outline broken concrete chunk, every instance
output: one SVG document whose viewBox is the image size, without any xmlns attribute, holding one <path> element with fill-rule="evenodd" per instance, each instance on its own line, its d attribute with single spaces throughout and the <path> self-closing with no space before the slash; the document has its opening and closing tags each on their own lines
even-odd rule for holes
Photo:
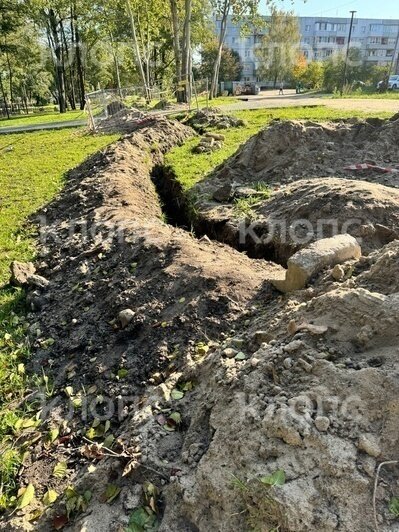
<svg viewBox="0 0 399 532">
<path fill-rule="evenodd" d="M 24 286 L 28 285 L 29 278 L 34 275 L 36 270 L 32 262 L 25 263 L 16 261 L 13 261 L 10 266 L 11 275 L 10 280 L 10 284 L 17 286 Z"/>
<path fill-rule="evenodd" d="M 294 254 L 288 261 L 288 269 L 285 273 L 285 278 L 271 280 L 272 284 L 279 290 L 285 293 L 297 290 L 303 289 L 314 274 L 320 271 L 327 266 L 333 266 L 351 259 L 359 259 L 361 255 L 361 250 L 360 246 L 355 238 L 347 233 L 342 235 L 337 235 L 331 238 L 323 239 L 315 242 Z"/>
</svg>

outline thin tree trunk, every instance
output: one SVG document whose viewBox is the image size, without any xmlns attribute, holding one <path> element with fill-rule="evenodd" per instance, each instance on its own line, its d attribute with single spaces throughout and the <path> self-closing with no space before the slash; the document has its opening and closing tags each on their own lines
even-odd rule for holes
<svg viewBox="0 0 399 532">
<path fill-rule="evenodd" d="M 6 49 L 6 60 L 8 69 L 9 77 L 10 100 L 11 104 L 11 109 L 12 109 L 14 104 L 13 87 L 13 73 L 10 60 L 9 54 L 7 48 Z M 7 47 L 7 43 L 5 42 L 6 47 Z"/>
<path fill-rule="evenodd" d="M 114 46 L 114 41 L 112 32 L 110 32 L 111 50 L 113 56 L 115 67 L 116 78 L 117 86 L 118 93 L 120 98 L 122 99 L 122 92 L 120 75 L 120 71 L 118 58 L 117 54 L 118 52 L 118 48 Z"/>
<path fill-rule="evenodd" d="M 223 7 L 219 36 L 218 49 L 214 67 L 211 85 L 210 94 L 210 99 L 217 96 L 218 85 L 219 79 L 219 74 L 222 55 L 224 42 L 227 28 L 227 20 L 230 10 L 230 0 L 225 0 Z"/>
<path fill-rule="evenodd" d="M 142 81 L 144 89 L 145 97 L 147 101 L 150 101 L 150 97 L 148 89 L 146 82 L 146 79 L 141 58 L 138 40 L 137 38 L 136 27 L 133 14 L 130 3 L 130 0 L 126 0 L 126 4 L 131 26 L 133 39 L 133 43 L 135 52 L 137 66 L 139 70 L 140 77 Z"/>
<path fill-rule="evenodd" d="M 185 0 L 185 15 L 183 33 L 183 45 L 182 68 L 182 80 L 185 84 L 184 101 L 188 103 L 191 98 L 191 78 L 190 74 L 191 56 L 191 22 L 192 4 L 192 0 Z"/>
<path fill-rule="evenodd" d="M 76 4 L 74 1 L 73 8 L 73 15 L 75 30 L 75 37 L 76 57 L 76 61 L 78 81 L 79 95 L 80 105 L 80 109 L 83 110 L 85 106 L 85 91 L 84 68 L 82 58 L 81 42 L 76 9 Z"/>
<path fill-rule="evenodd" d="M 6 111 L 7 119 L 11 119 L 10 118 L 9 110 L 7 102 L 2 78 L 0 72 L 0 87 L 4 103 L 4 106 Z"/>
<path fill-rule="evenodd" d="M 49 9 L 48 16 L 49 23 L 51 31 L 53 41 L 56 64 L 55 63 L 57 85 L 58 91 L 58 98 L 60 113 L 66 113 L 65 85 L 64 72 L 63 68 L 61 44 L 60 43 L 57 26 L 58 25 L 55 13 L 53 9 Z"/>
<path fill-rule="evenodd" d="M 64 27 L 62 21 L 60 21 L 60 26 L 64 52 L 63 55 L 64 73 L 66 84 L 68 87 L 68 97 L 72 111 L 76 109 L 76 102 L 73 76 L 70 58 Z M 65 75 L 65 55 L 66 57 L 66 61 L 68 66 L 69 76 L 69 80 Z"/>
<path fill-rule="evenodd" d="M 170 0 L 170 6 L 172 18 L 173 48 L 174 48 L 176 79 L 177 85 L 181 80 L 181 57 L 179 28 L 179 24 L 177 4 L 177 0 Z"/>
</svg>

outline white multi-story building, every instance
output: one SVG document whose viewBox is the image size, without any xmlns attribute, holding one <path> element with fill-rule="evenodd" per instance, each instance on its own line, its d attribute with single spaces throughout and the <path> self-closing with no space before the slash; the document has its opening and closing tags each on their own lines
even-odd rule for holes
<svg viewBox="0 0 399 532">
<path fill-rule="evenodd" d="M 351 47 L 358 47 L 365 62 L 374 65 L 390 65 L 395 56 L 395 72 L 397 67 L 397 54 L 399 50 L 399 20 L 360 19 L 354 18 L 351 40 Z M 323 60 L 331 56 L 338 50 L 346 50 L 348 42 L 350 26 L 350 18 L 304 17 L 298 17 L 301 36 L 301 49 L 308 60 Z M 245 36 L 241 35 L 240 26 L 233 23 L 230 17 L 227 26 L 225 45 L 239 53 L 243 66 L 242 78 L 246 81 L 261 81 L 257 75 L 258 63 L 254 49 L 261 43 L 264 32 L 261 30 Z M 216 18 L 216 30 L 219 31 L 220 23 Z"/>
</svg>

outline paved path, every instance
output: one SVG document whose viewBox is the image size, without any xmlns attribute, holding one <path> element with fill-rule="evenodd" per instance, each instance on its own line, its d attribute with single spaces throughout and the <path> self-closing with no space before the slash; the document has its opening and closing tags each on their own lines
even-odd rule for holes
<svg viewBox="0 0 399 532">
<path fill-rule="evenodd" d="M 294 90 L 286 90 L 284 96 L 279 96 L 277 91 L 268 91 L 256 96 L 248 96 L 240 98 L 240 101 L 230 104 L 221 106 L 223 110 L 228 111 L 268 108 L 275 108 L 299 106 L 316 106 L 323 105 L 330 108 L 341 110 L 348 110 L 384 112 L 389 112 L 393 114 L 399 112 L 399 100 L 387 99 L 343 99 L 325 98 L 315 95 L 301 94 L 303 95 L 296 95 Z M 87 120 L 74 120 L 39 124 L 4 127 L 0 127 L 0 135 L 5 134 L 35 131 L 79 127 L 87 125 Z M 169 114 L 162 111 L 156 114 Z M 172 114 L 177 111 L 172 110 L 168 112 Z"/>
<path fill-rule="evenodd" d="M 279 96 L 277 91 L 268 91 L 256 96 L 248 96 L 240 98 L 240 102 L 229 104 L 222 108 L 230 111 L 237 110 L 286 107 L 295 106 L 314 106 L 323 105 L 330 108 L 342 110 L 383 111 L 395 113 L 399 111 L 399 100 L 387 99 L 345 99 L 325 98 L 315 95 L 311 95 L 305 94 L 297 95 L 294 90 L 287 90 L 283 96 Z"/>
<path fill-rule="evenodd" d="M 72 121 L 68 121 L 52 122 L 41 124 L 36 124 L 16 126 L 0 127 L 0 135 L 3 134 L 19 133 L 24 132 L 46 130 L 67 128 L 71 128 L 83 126 L 87 125 L 87 120 L 74 120 Z"/>
</svg>

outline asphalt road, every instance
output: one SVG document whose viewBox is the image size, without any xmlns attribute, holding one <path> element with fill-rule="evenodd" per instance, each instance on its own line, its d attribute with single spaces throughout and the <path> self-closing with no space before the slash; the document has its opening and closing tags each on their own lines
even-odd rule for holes
<svg viewBox="0 0 399 532">
<path fill-rule="evenodd" d="M 241 97 L 239 102 L 223 106 L 223 109 L 231 111 L 236 110 L 286 107 L 297 106 L 317 106 L 322 105 L 330 108 L 344 110 L 377 111 L 375 112 L 383 111 L 395 113 L 399 111 L 399 100 L 389 99 L 356 99 L 352 98 L 348 99 L 339 99 L 322 97 L 315 95 L 302 94 L 297 95 L 294 90 L 285 90 L 284 95 L 280 96 L 277 91 L 268 91 L 255 96 L 251 96 Z"/>
<path fill-rule="evenodd" d="M 5 127 L 0 127 L 0 134 L 7 134 L 25 132 L 46 130 L 67 128 L 71 128 L 83 126 L 87 125 L 87 120 L 77 120 L 73 121 L 67 121 L 53 122 L 41 124 L 26 125 Z"/>
</svg>

